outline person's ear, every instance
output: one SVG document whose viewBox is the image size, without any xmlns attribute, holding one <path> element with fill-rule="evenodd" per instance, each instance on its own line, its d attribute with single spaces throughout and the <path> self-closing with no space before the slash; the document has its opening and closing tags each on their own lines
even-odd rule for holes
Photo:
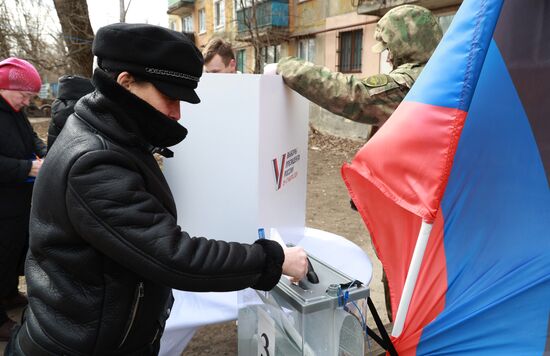
<svg viewBox="0 0 550 356">
<path fill-rule="evenodd" d="M 231 59 L 229 65 L 229 66 L 233 72 L 236 71 L 236 61 L 235 59 Z"/>
<path fill-rule="evenodd" d="M 131 85 L 132 84 L 136 81 L 135 80 L 131 74 L 125 71 L 120 73 L 117 78 L 117 83 L 122 86 L 126 89 L 129 90 Z"/>
</svg>

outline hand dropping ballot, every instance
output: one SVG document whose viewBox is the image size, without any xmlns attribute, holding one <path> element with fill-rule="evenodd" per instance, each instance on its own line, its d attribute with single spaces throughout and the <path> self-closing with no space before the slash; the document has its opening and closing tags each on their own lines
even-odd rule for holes
<svg viewBox="0 0 550 356">
<path fill-rule="evenodd" d="M 294 246 L 293 244 L 286 244 L 276 228 L 270 228 L 269 239 L 278 243 L 283 249 Z M 308 270 L 306 276 L 307 280 L 311 283 L 315 284 L 319 283 L 319 279 L 315 271 L 311 262 L 308 257 L 307 261 L 308 263 Z M 267 238 L 265 236 L 265 232 L 264 228 L 258 228 L 258 237 L 261 239 Z M 283 275 L 285 277 L 290 280 L 292 279 L 289 276 Z M 299 282 L 292 282 L 296 284 L 299 284 Z"/>
</svg>

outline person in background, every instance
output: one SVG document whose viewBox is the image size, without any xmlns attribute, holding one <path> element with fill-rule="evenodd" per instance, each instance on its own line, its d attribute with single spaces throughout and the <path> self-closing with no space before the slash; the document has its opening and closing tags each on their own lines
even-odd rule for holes
<svg viewBox="0 0 550 356">
<path fill-rule="evenodd" d="M 50 124 L 48 130 L 47 145 L 49 150 L 64 126 L 67 119 L 74 111 L 74 106 L 79 99 L 85 95 L 92 92 L 94 88 L 89 78 L 73 75 L 65 75 L 59 78 L 59 85 L 57 97 L 52 104 L 52 111 Z"/>
<path fill-rule="evenodd" d="M 172 288 L 190 291 L 233 291 L 250 287 L 260 290 L 271 290 L 284 273 L 296 281 L 307 273 L 307 255 L 301 247 L 283 247 L 271 240 L 261 239 L 249 244 L 209 240 L 203 237 L 192 237 L 178 226 L 175 203 L 168 185 L 153 155 L 156 151 L 168 157 L 173 153 L 167 148 L 183 141 L 188 131 L 179 124 L 181 100 L 193 103 L 201 102 L 195 91 L 202 74 L 204 62 L 201 53 L 184 34 L 154 25 L 118 23 L 99 28 L 92 47 L 98 66 L 92 77 L 95 91 L 81 98 L 49 153 L 35 186 L 31 216 L 31 238 L 26 270 L 29 304 L 21 327 L 7 346 L 6 355 L 157 355 L 164 326 L 172 307 Z"/>
<path fill-rule="evenodd" d="M 7 316 L 6 311 L 27 304 L 27 298 L 18 291 L 19 276 L 23 274 L 23 264 L 28 246 L 29 226 L 29 218 L 34 179 L 38 175 L 42 165 L 42 159 L 46 153 L 46 146 L 34 131 L 23 109 L 29 105 L 31 99 L 40 91 L 41 83 L 40 75 L 32 64 L 24 60 L 12 57 L 0 62 L 0 341 L 7 341 L 16 323 Z"/>
<path fill-rule="evenodd" d="M 428 9 L 415 5 L 401 5 L 390 10 L 378 21 L 374 35 L 376 42 L 372 49 L 376 54 L 388 50 L 388 61 L 394 68 L 389 74 L 379 74 L 363 78 L 331 71 L 330 69 L 292 57 L 287 57 L 274 64 L 269 64 L 265 67 L 264 74 L 280 74 L 288 86 L 317 105 L 335 114 L 354 121 L 372 125 L 370 138 L 385 123 L 407 94 L 427 63 L 442 37 L 442 31 L 437 19 Z M 390 296 L 385 273 L 383 277 L 388 318 L 392 320 Z M 351 200 L 351 206 L 356 210 L 355 206 Z"/>
<path fill-rule="evenodd" d="M 205 72 L 210 73 L 237 73 L 235 55 L 231 44 L 223 39 L 221 38 L 212 38 L 207 44 L 203 52 L 204 58 L 204 64 Z"/>
</svg>

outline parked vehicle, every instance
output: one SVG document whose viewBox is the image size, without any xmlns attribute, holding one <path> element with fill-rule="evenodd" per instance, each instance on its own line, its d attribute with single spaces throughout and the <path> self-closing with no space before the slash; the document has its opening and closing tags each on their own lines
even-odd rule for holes
<svg viewBox="0 0 550 356">
<path fill-rule="evenodd" d="M 31 101 L 31 103 L 24 110 L 28 117 L 51 117 L 51 105 L 54 99 L 52 98 L 40 98 L 39 96 L 35 96 Z"/>
</svg>

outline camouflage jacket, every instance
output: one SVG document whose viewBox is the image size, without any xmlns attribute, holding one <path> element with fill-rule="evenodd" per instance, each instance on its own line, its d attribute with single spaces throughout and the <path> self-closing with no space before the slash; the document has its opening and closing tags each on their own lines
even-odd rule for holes
<svg viewBox="0 0 550 356">
<path fill-rule="evenodd" d="M 352 75 L 345 75 L 341 73 L 333 72 L 324 67 L 292 57 L 288 57 L 280 60 L 277 67 L 277 73 L 282 75 L 285 82 L 288 86 L 314 103 L 331 112 L 357 122 L 380 126 L 386 121 L 406 95 L 423 69 L 425 64 L 408 63 L 401 65 L 388 74 L 378 74 L 363 79 L 359 79 Z"/>
</svg>

